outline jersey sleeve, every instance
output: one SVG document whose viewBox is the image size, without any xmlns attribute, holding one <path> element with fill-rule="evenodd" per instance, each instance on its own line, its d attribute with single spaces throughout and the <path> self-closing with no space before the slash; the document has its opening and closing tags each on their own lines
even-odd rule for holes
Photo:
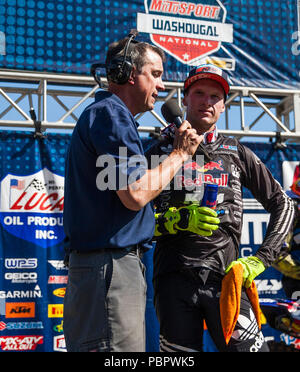
<svg viewBox="0 0 300 372">
<path fill-rule="evenodd" d="M 240 154 L 244 164 L 243 177 L 243 185 L 251 191 L 256 200 L 262 204 L 266 211 L 270 213 L 270 218 L 267 230 L 262 244 L 256 253 L 256 256 L 261 259 L 265 266 L 268 267 L 274 262 L 279 255 L 283 245 L 284 240 L 290 229 L 293 223 L 294 217 L 294 212 L 293 201 L 286 194 L 281 187 L 278 181 L 274 179 L 271 173 L 262 161 L 246 146 L 240 145 Z"/>
</svg>

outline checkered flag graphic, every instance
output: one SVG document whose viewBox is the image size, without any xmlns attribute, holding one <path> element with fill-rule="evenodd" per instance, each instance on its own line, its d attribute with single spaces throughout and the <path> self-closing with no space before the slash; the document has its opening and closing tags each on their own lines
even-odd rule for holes
<svg viewBox="0 0 300 372">
<path fill-rule="evenodd" d="M 35 179 L 32 181 L 32 185 L 36 190 L 40 191 L 45 189 L 45 187 L 43 183 L 44 182 L 39 181 L 41 180 Z"/>
<path fill-rule="evenodd" d="M 37 191 L 41 191 L 46 189 L 45 186 L 43 182 L 35 178 L 31 181 L 31 182 L 26 189 L 28 189 L 30 187 L 34 187 Z"/>
</svg>

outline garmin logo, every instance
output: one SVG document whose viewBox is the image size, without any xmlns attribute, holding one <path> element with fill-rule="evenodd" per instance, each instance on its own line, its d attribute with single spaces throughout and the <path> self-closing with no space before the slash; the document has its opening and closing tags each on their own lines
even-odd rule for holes
<svg viewBox="0 0 300 372">
<path fill-rule="evenodd" d="M 4 291 L 0 291 L 0 308 L 1 310 L 1 300 L 3 301 L 2 304 L 5 308 L 5 299 L 16 299 L 35 298 L 43 298 L 42 293 L 40 288 L 37 284 L 33 290 L 22 290 Z M 0 314 L 0 315 L 4 315 L 1 312 L 0 310 Z"/>
</svg>

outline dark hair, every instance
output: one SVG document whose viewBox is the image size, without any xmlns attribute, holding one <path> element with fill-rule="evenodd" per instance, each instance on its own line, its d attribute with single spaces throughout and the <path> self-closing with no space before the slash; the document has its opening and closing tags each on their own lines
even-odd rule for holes
<svg viewBox="0 0 300 372">
<path fill-rule="evenodd" d="M 146 54 L 147 50 L 151 50 L 156 53 L 160 56 L 164 63 L 166 59 L 165 54 L 163 50 L 157 47 L 146 42 L 138 42 L 134 41 L 130 43 L 127 55 L 131 58 L 132 65 L 136 68 L 138 72 L 141 72 L 143 67 L 147 62 Z M 129 37 L 126 37 L 109 45 L 106 57 L 106 65 L 109 65 L 111 61 L 115 58 L 122 58 L 125 52 L 125 48 Z"/>
</svg>

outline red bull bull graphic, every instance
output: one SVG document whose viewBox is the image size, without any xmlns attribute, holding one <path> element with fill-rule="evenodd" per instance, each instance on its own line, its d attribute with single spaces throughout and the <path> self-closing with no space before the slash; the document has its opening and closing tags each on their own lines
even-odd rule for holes
<svg viewBox="0 0 300 372">
<path fill-rule="evenodd" d="M 64 188 L 64 178 L 55 174 L 46 168 L 34 174 L 26 176 L 20 176 L 8 174 L 1 182 L 0 222 L 5 230 L 18 237 L 34 243 L 43 247 L 51 246 L 59 243 L 64 239 L 63 224 Z"/>
<path fill-rule="evenodd" d="M 221 160 L 217 162 L 212 161 L 205 164 L 203 168 L 203 172 L 211 171 L 215 170 L 224 171 L 224 168 L 222 166 L 222 162 Z"/>
<path fill-rule="evenodd" d="M 217 170 L 224 171 L 224 169 L 222 166 L 222 162 L 221 160 L 217 162 L 212 161 L 207 163 L 203 166 L 201 166 L 196 162 L 191 162 L 184 165 L 183 168 L 185 170 L 191 169 L 199 172 L 206 172 L 209 170 Z"/>
</svg>

